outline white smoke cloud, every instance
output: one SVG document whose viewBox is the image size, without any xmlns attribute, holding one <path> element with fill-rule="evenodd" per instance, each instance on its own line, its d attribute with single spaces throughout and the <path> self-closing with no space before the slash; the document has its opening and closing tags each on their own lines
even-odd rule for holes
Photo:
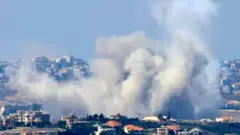
<svg viewBox="0 0 240 135">
<path fill-rule="evenodd" d="M 98 38 L 96 44 L 96 51 L 100 57 L 90 62 L 94 74 L 92 78 L 87 79 L 81 78 L 76 81 L 72 81 L 64 84 L 60 84 L 54 81 L 49 78 L 34 72 L 27 66 L 22 66 L 16 77 L 11 82 L 27 90 L 26 96 L 42 101 L 52 114 L 57 115 L 65 109 L 68 111 L 74 111 L 77 113 L 89 113 L 102 112 L 109 115 L 119 112 L 131 116 L 153 115 L 159 112 L 171 111 L 177 118 L 197 118 L 212 112 L 216 113 L 217 104 L 220 100 L 220 94 L 218 90 L 218 71 L 216 67 L 212 68 L 211 65 L 216 65 L 213 57 L 201 34 L 208 31 L 203 31 L 202 27 L 207 27 L 211 22 L 212 17 L 216 11 L 216 4 L 210 0 L 161 0 L 152 2 L 153 6 L 152 11 L 153 17 L 159 25 L 166 27 L 166 30 L 170 37 L 163 42 L 168 44 L 160 44 L 160 41 L 156 41 L 145 35 L 144 32 L 136 32 L 129 35 L 106 37 Z"/>
</svg>

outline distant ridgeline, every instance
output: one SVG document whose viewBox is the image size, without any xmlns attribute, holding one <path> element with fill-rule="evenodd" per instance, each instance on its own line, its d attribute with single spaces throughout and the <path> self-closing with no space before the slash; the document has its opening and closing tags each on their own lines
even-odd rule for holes
<svg viewBox="0 0 240 135">
<path fill-rule="evenodd" d="M 52 59 L 48 59 L 47 57 L 41 56 L 43 57 L 37 57 L 33 58 L 31 64 L 32 62 L 33 69 L 39 72 L 60 82 L 69 80 L 76 79 L 80 76 L 86 77 L 90 77 L 92 74 L 91 70 L 89 66 L 86 62 L 81 59 L 70 56 L 56 57 L 58 58 Z M 5 61 L 0 61 L 0 82 L 5 83 L 3 82 L 8 82 L 10 78 L 7 74 L 8 69 L 12 70 L 16 70 L 21 66 L 21 62 L 19 61 L 9 61 L 11 62 Z"/>
</svg>

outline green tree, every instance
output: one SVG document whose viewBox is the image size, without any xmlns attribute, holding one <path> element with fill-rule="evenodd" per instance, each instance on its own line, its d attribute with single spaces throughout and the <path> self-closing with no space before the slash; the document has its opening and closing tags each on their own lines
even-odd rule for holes
<svg viewBox="0 0 240 135">
<path fill-rule="evenodd" d="M 98 114 L 94 114 L 93 117 L 94 122 L 96 119 L 97 121 L 99 117 Z"/>
<path fill-rule="evenodd" d="M 67 124 L 66 121 L 58 121 L 57 126 L 58 124 L 59 129 L 60 128 L 66 129 Z"/>
</svg>

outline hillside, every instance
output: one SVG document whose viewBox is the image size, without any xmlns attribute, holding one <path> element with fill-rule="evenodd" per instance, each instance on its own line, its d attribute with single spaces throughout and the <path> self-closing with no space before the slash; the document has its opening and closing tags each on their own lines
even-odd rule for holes
<svg viewBox="0 0 240 135">
<path fill-rule="evenodd" d="M 91 70 L 89 66 L 86 62 L 81 59 L 75 57 L 69 56 L 55 57 L 57 58 L 51 59 L 50 59 L 44 56 L 40 56 L 42 57 L 36 57 L 32 59 L 31 64 L 33 71 L 36 71 L 42 73 L 47 76 L 51 77 L 56 80 L 59 81 L 65 81 L 76 78 L 78 76 L 90 77 L 91 75 Z M 11 62 L 5 61 L 0 61 L 0 83 L 4 83 L 8 82 L 10 78 L 8 72 L 6 71 L 11 70 L 15 70 L 19 69 L 20 66 L 21 68 L 21 61 L 9 61 Z"/>
</svg>

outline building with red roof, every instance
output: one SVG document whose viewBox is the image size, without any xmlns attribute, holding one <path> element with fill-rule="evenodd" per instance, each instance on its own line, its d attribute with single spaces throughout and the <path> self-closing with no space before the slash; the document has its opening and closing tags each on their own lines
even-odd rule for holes
<svg viewBox="0 0 240 135">
<path fill-rule="evenodd" d="M 124 128 L 124 132 L 128 134 L 132 132 L 141 132 L 145 129 L 144 128 L 130 124 L 128 126 L 127 124 Z"/>
<path fill-rule="evenodd" d="M 113 127 L 112 128 L 121 126 L 121 123 L 118 122 L 113 120 L 109 120 L 111 121 L 108 121 L 105 125 L 109 127 Z"/>
<path fill-rule="evenodd" d="M 181 130 L 181 127 L 177 125 L 167 125 L 167 129 L 170 130 L 176 131 Z"/>
</svg>

